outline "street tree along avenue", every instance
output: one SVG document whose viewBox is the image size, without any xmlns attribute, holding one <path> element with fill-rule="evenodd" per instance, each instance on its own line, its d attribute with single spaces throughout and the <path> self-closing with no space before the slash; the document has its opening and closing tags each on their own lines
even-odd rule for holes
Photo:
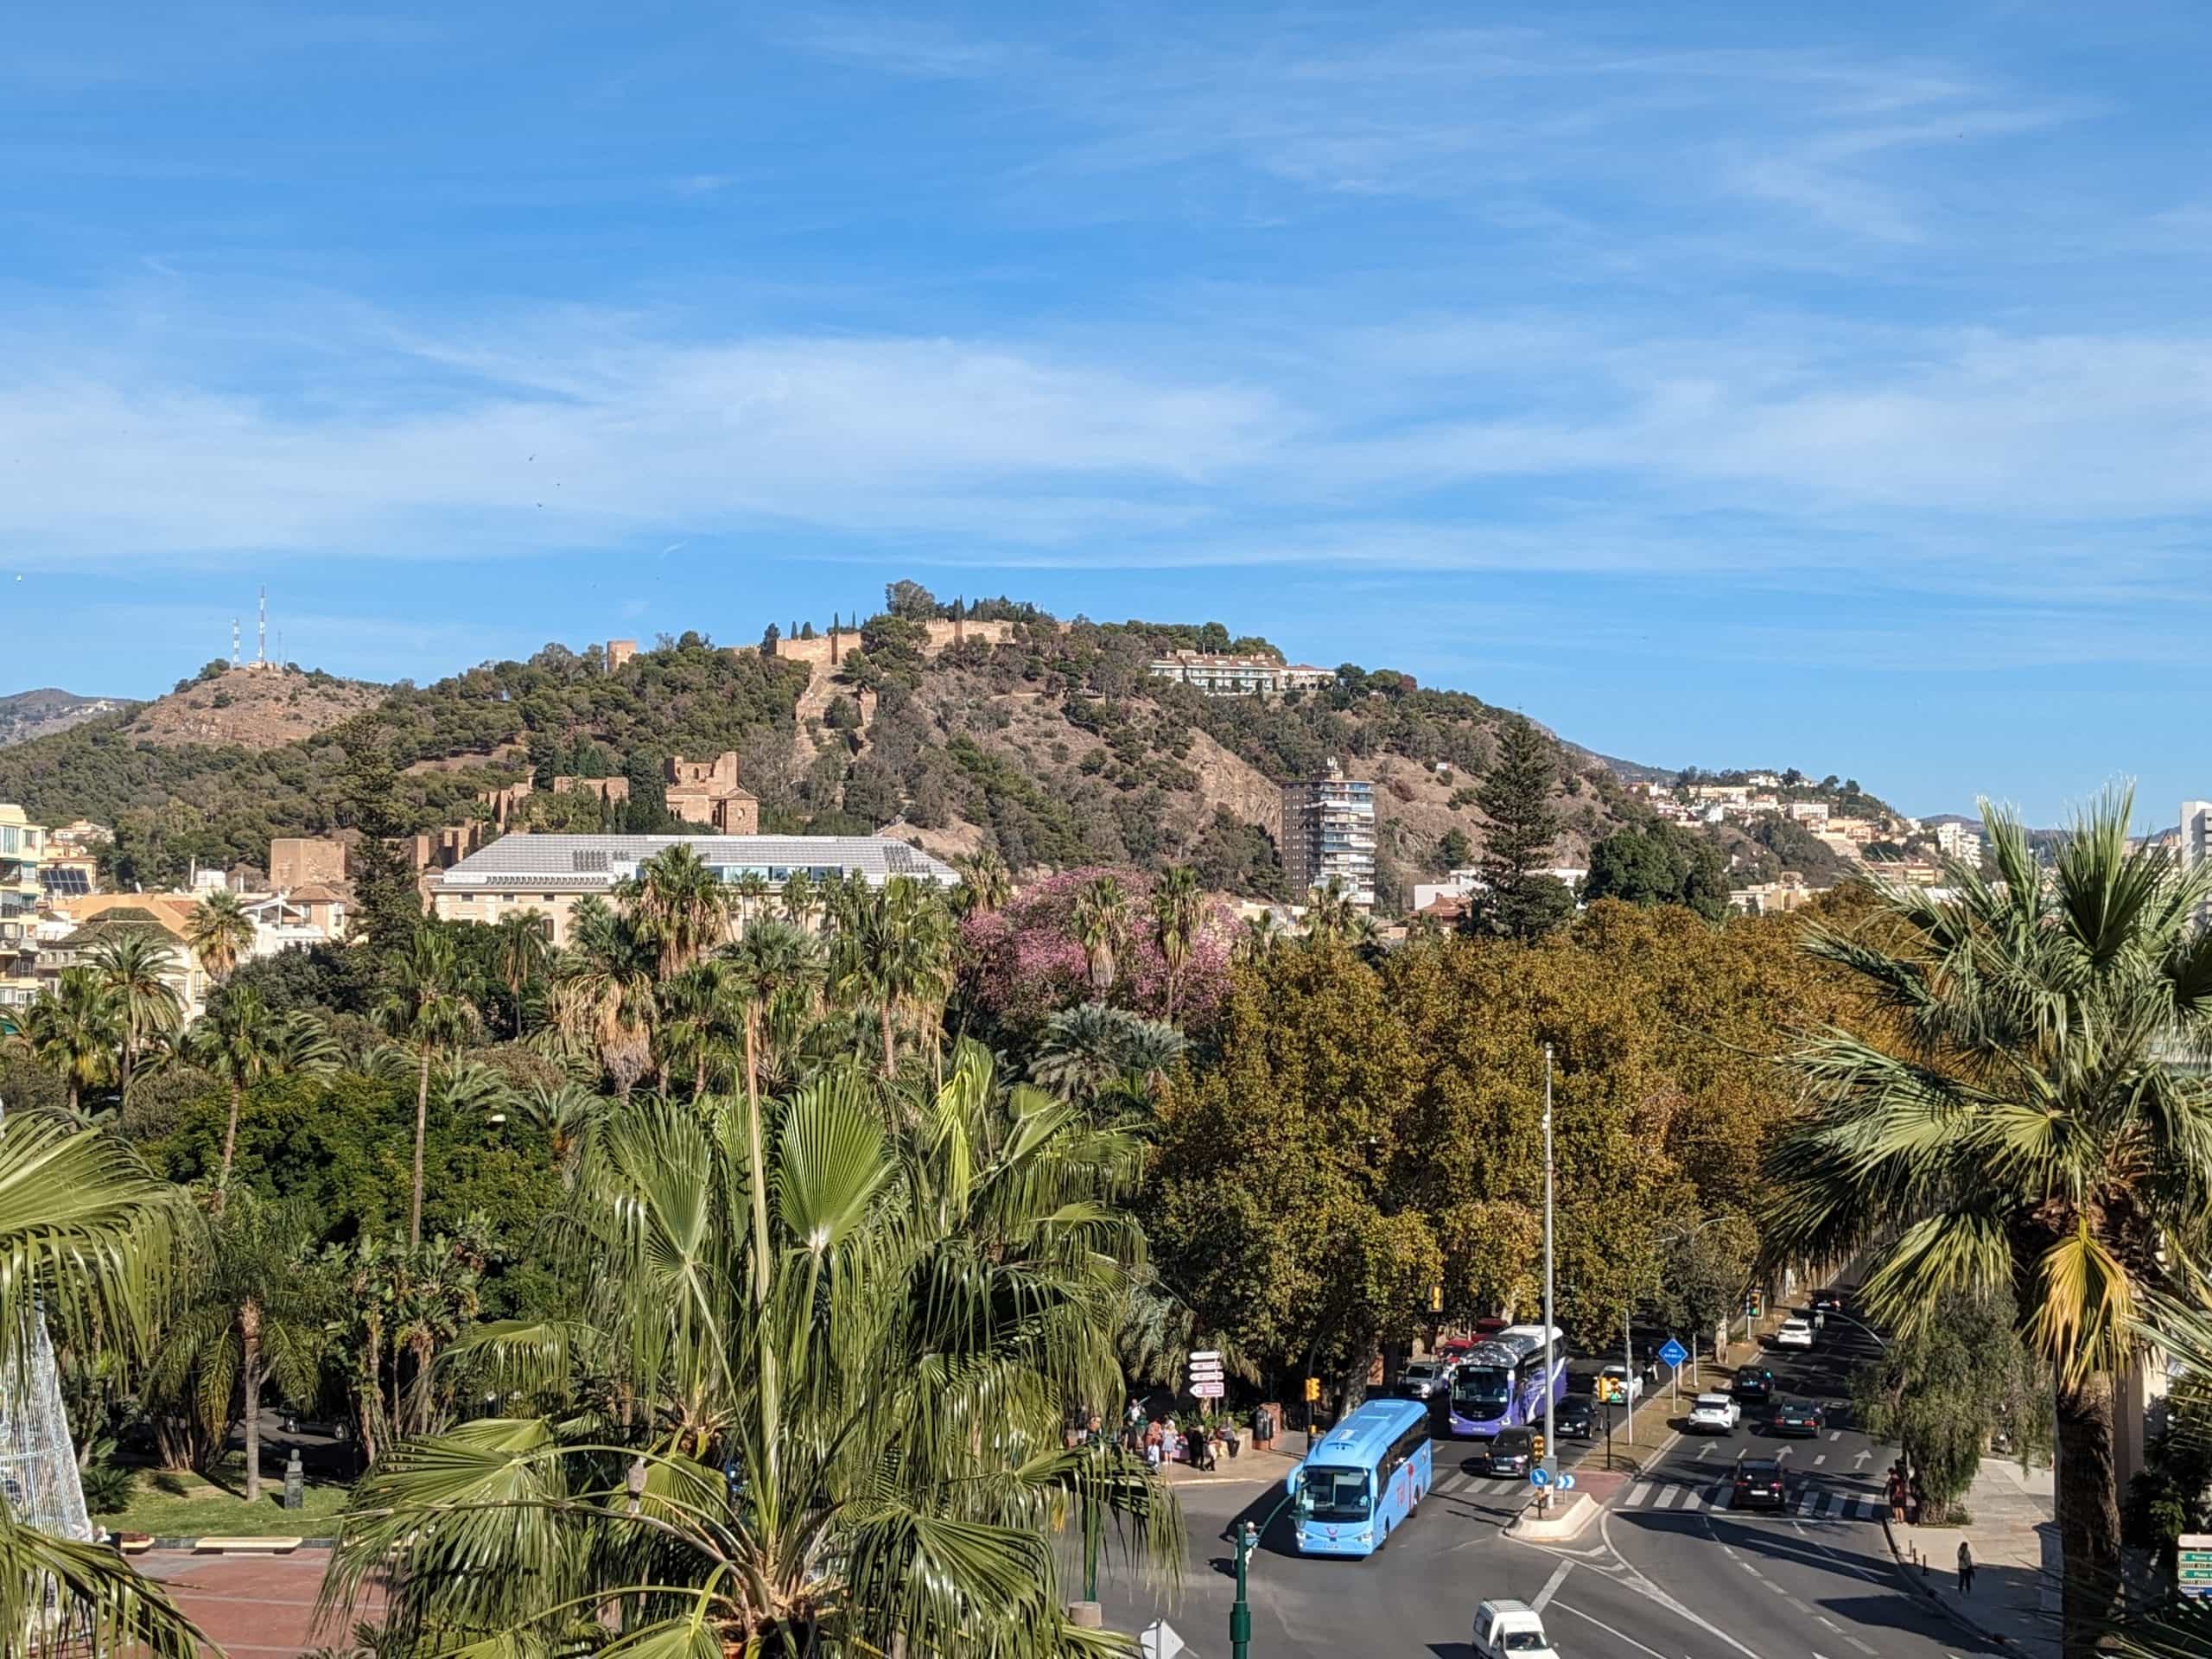
<svg viewBox="0 0 2212 1659">
<path fill-rule="evenodd" d="M 2212 864 L 2181 873 L 2164 849 L 2130 849 L 2131 794 L 2115 791 L 2080 817 L 2049 865 L 2040 864 L 2017 817 L 1986 807 L 1986 845 L 1999 879 L 1954 863 L 1942 890 L 1896 890 L 1856 932 L 1829 927 L 1811 936 L 1814 953 L 1854 976 L 1873 1007 L 1869 1018 L 1805 1045 L 1797 1064 L 1820 1108 L 1776 1147 L 1764 1217 L 1770 1254 L 1796 1262 L 1866 1261 L 1866 1295 L 1875 1315 L 1909 1332 L 1932 1320 L 1950 1290 L 2012 1292 L 2023 1340 L 2053 1372 L 2057 1400 L 2057 1519 L 2064 1556 L 2063 1644 L 2069 1659 L 2096 1651 L 2119 1595 L 2120 1531 L 2114 1467 L 2115 1381 L 2142 1351 L 2160 1294 L 2196 1291 L 2187 1274 L 2212 1207 L 2212 1083 L 2174 1060 L 2212 1034 L 2212 934 L 2194 925 L 2196 910 L 2212 893 Z"/>
<path fill-rule="evenodd" d="M 1562 1323 L 1589 1337 L 1616 1333 L 1622 1309 L 1662 1295 L 1669 1236 L 1707 1217 L 1746 1214 L 1766 1192 L 1759 1167 L 1764 1145 L 1796 1109 L 1796 1083 L 1777 1065 L 1792 1030 L 1830 1022 L 1844 1009 L 1840 976 L 1796 950 L 1789 918 L 1739 919 L 1719 930 L 1680 907 L 1639 909 L 1605 900 L 1568 927 L 1537 942 L 1419 938 L 1377 965 L 1329 941 L 1274 945 L 1241 969 L 1210 1046 L 1218 1061 L 1179 1075 L 1166 1092 L 1147 1212 L 1156 1261 L 1205 1326 L 1232 1340 L 1261 1370 L 1288 1376 L 1312 1359 L 1347 1381 L 1363 1377 L 1376 1344 L 1403 1343 L 1430 1320 L 1430 1287 L 1441 1286 L 1447 1322 L 1485 1315 L 1534 1317 L 1541 1264 L 1542 1044 L 1554 1045 L 1559 1305 Z M 1856 900 L 1840 894 L 1827 907 L 1841 918 Z"/>
</svg>

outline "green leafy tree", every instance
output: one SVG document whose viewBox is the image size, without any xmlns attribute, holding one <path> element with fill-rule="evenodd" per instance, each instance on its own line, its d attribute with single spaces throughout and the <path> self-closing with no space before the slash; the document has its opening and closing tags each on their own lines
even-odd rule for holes
<svg viewBox="0 0 2212 1659">
<path fill-rule="evenodd" d="M 393 962 L 391 985 L 378 1008 L 377 1021 L 389 1035 L 414 1051 L 419 1069 L 414 1130 L 408 1242 L 410 1246 L 420 1244 L 424 1173 L 424 1153 L 431 1065 L 440 1053 L 454 1054 L 480 1031 L 481 1020 L 450 934 L 444 929 L 427 925 L 417 927 L 410 947 Z"/>
<path fill-rule="evenodd" d="M 2120 1586 L 2120 1517 L 2113 1464 L 2116 1380 L 2143 1351 L 2143 1319 L 2173 1281 L 2167 1242 L 2194 1237 L 2212 1200 L 2212 1093 L 2171 1058 L 2203 1040 L 2212 1006 L 2212 937 L 2192 920 L 2212 891 L 2212 866 L 2182 873 L 2160 849 L 2130 849 L 2131 792 L 2113 792 L 2078 817 L 2047 865 L 2015 816 L 1984 808 L 1999 882 L 1956 868 L 1947 889 L 1886 893 L 1874 928 L 1814 932 L 1810 947 L 1856 977 L 1879 1017 L 1807 1045 L 1799 1062 L 1821 1107 L 1774 1154 L 1775 1195 L 1764 1215 L 1770 1253 L 1798 1261 L 1866 1258 L 1869 1306 L 1908 1336 L 1929 1326 L 1949 1292 L 2014 1294 L 2022 1341 L 2055 1377 L 2064 1591 L 2062 1639 L 2069 1659 L 2097 1651 Z"/>
<path fill-rule="evenodd" d="M 963 880 L 952 896 L 955 908 L 962 915 L 988 915 L 1005 906 L 1013 898 L 1013 879 L 1002 857 L 994 849 L 985 847 L 955 859 L 955 867 Z"/>
<path fill-rule="evenodd" d="M 181 1047 L 182 1058 L 226 1084 L 229 1100 L 213 1211 L 219 1218 L 226 1206 L 243 1106 L 247 1091 L 263 1081 L 290 1071 L 321 1072 L 334 1069 L 339 1055 L 319 1020 L 301 1011 L 282 1015 L 270 1009 L 253 986 L 232 985 L 228 994 L 188 1029 Z"/>
<path fill-rule="evenodd" d="M 2015 1331 L 2013 1300 L 2008 1291 L 1952 1289 L 1940 1297 L 1933 1317 L 1889 1341 L 1878 1359 L 1856 1369 L 1850 1383 L 1854 1412 L 1870 1437 L 1899 1446 L 1923 1493 L 1923 1519 L 1941 1525 L 1973 1484 L 1990 1434 L 2002 1430 L 2023 1452 L 2047 1438 L 2050 1392 Z"/>
<path fill-rule="evenodd" d="M 1480 786 L 1477 799 L 1488 823 L 1480 870 L 1483 887 L 1469 912 L 1475 929 L 1495 936 L 1524 939 L 1542 936 L 1572 915 L 1573 897 L 1555 878 L 1541 874 L 1552 861 L 1561 827 L 1551 798 L 1558 777 L 1554 743 L 1530 721 L 1516 715 L 1503 721 L 1495 760 Z"/>
<path fill-rule="evenodd" d="M 656 990 L 657 951 L 629 919 L 594 896 L 579 902 L 571 915 L 569 944 L 552 964 L 548 1001 L 549 1020 L 570 1054 L 588 1054 L 625 1096 L 652 1065 L 653 1027 L 658 1011 Z"/>
<path fill-rule="evenodd" d="M 1717 922 L 1727 913 L 1729 896 L 1726 868 L 1719 849 L 1709 841 L 1661 822 L 1624 829 L 1593 843 L 1583 896 L 1588 902 L 1608 897 L 1637 905 L 1678 904 Z"/>
<path fill-rule="evenodd" d="M 534 908 L 503 915 L 492 927 L 496 971 L 508 992 L 514 1012 L 516 1033 L 520 1034 L 524 1024 L 524 992 L 543 976 L 551 954 L 550 919 Z"/>
</svg>

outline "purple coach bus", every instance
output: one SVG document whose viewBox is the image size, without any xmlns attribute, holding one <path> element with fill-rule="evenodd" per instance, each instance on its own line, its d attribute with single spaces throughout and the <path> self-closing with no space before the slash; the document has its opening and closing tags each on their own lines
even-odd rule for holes
<svg viewBox="0 0 2212 1659">
<path fill-rule="evenodd" d="M 1548 1333 L 1541 1325 L 1513 1325 L 1478 1344 L 1459 1361 L 1449 1389 L 1448 1430 L 1454 1436 L 1489 1439 L 1504 1427 L 1534 1426 L 1541 1421 L 1546 1397 L 1556 1398 L 1565 1394 L 1567 1370 L 1563 1335 L 1555 1325 Z"/>
</svg>

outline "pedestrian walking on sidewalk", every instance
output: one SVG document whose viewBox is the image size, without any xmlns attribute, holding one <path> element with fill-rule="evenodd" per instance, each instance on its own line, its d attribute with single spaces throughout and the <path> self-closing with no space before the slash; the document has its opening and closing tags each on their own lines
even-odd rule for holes
<svg viewBox="0 0 2212 1659">
<path fill-rule="evenodd" d="M 1957 1566 L 1960 1592 L 1962 1595 L 1971 1593 L 1974 1570 L 1974 1564 L 1968 1542 L 1963 1539 L 1960 1542 L 1957 1555 Z"/>
</svg>

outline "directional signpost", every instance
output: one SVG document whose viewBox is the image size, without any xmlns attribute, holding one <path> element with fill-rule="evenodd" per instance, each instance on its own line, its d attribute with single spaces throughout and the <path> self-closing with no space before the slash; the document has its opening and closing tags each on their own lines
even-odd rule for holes
<svg viewBox="0 0 2212 1659">
<path fill-rule="evenodd" d="M 2182 1535 L 2177 1540 L 2177 1586 L 2180 1594 L 2186 1597 L 2212 1598 L 2212 1534 Z"/>
<path fill-rule="evenodd" d="M 1529 1478 L 1531 1484 L 1540 1490 L 1549 1486 L 1552 1478 L 1548 1471 L 1540 1465 L 1530 1469 Z"/>
<path fill-rule="evenodd" d="M 1203 1400 L 1217 1400 L 1224 1396 L 1224 1382 L 1221 1354 L 1217 1351 L 1202 1351 L 1191 1353 L 1188 1363 L 1189 1392 L 1196 1398 Z"/>
<path fill-rule="evenodd" d="M 1688 1357 L 1688 1351 L 1671 1335 L 1659 1351 L 1658 1357 L 1670 1367 L 1670 1399 L 1679 1401 L 1679 1368 Z"/>
</svg>

